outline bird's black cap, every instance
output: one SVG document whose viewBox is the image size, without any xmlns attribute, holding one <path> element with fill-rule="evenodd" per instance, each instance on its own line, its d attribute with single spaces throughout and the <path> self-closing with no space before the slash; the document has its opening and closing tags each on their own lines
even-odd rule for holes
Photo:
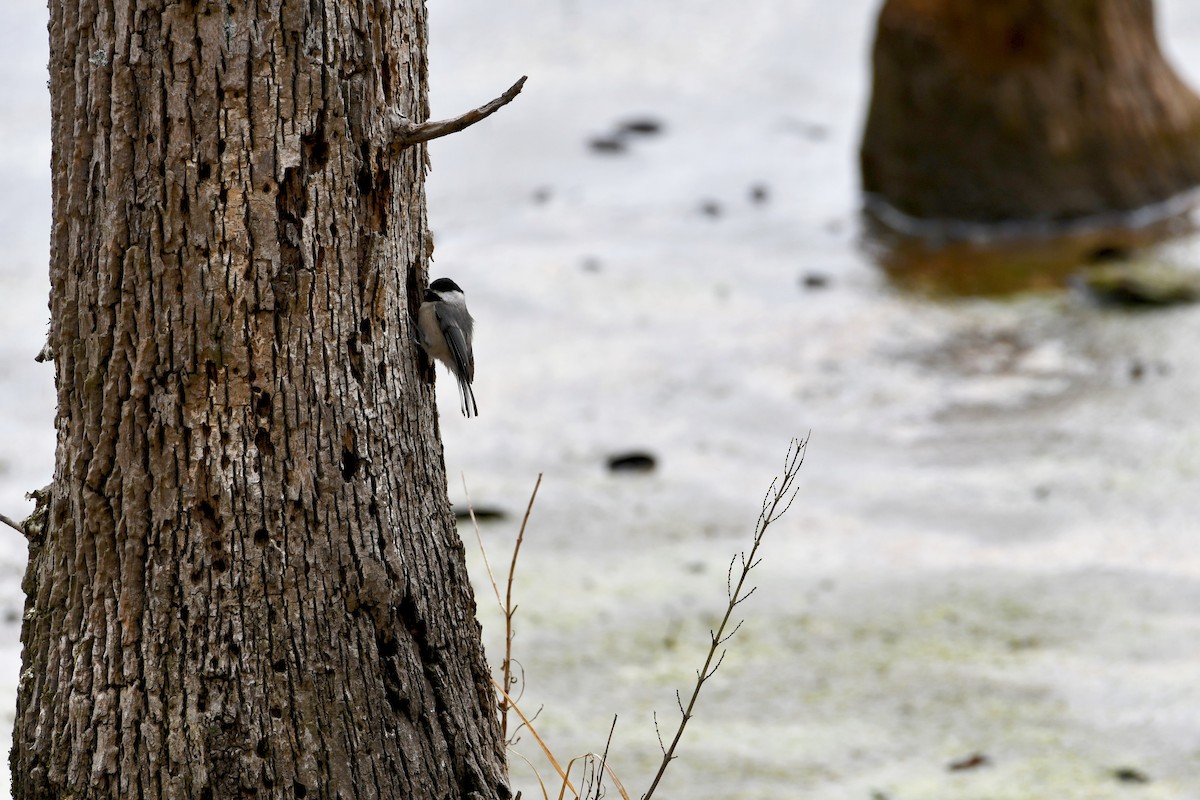
<svg viewBox="0 0 1200 800">
<path fill-rule="evenodd" d="M 461 293 L 462 289 L 452 280 L 448 278 L 439 278 L 429 283 L 429 289 L 439 293 L 456 291 Z"/>
</svg>

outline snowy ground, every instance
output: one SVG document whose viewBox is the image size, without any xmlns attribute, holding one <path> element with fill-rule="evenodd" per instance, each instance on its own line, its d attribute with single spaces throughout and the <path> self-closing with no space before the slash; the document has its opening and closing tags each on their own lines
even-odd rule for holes
<svg viewBox="0 0 1200 800">
<path fill-rule="evenodd" d="M 1099 308 L 1072 294 L 1002 301 L 929 301 L 891 287 L 860 246 L 854 153 L 867 87 L 866 59 L 875 3 L 760 0 L 751 3 L 552 0 L 446 0 L 431 7 L 433 116 L 448 117 L 496 95 L 523 73 L 531 76 L 523 95 L 491 120 L 432 146 L 429 216 L 437 238 L 434 272 L 462 283 L 477 317 L 480 419 L 462 420 L 450 382 L 439 385 L 452 496 L 462 500 L 461 473 L 476 504 L 507 508 L 513 518 L 482 529 L 494 568 L 504 569 L 520 512 L 539 472 L 546 474 L 518 569 L 517 655 L 526 672 L 524 708 L 543 708 L 537 727 L 563 757 L 602 747 L 614 714 L 619 718 L 609 760 L 636 797 L 658 759 L 652 712 L 670 728 L 676 687 L 687 688 L 722 603 L 727 559 L 747 542 L 760 499 L 792 436 L 813 431 L 798 504 L 769 538 L 745 624 L 705 696 L 661 796 L 850 799 L 1200 798 L 1200 422 L 1192 402 L 1200 390 L 1200 310 L 1131 314 Z M 53 460 L 51 370 L 31 362 L 44 334 L 48 213 L 44 11 L 11 4 L 0 10 L 0 39 L 10 57 L 0 63 L 0 234 L 0 512 L 21 516 L 24 492 L 48 482 Z M 22 542 L 0 533 L 0 699 L 5 740 L 17 678 Z M 1167 49 L 1200 85 L 1200 8 L 1175 0 L 1162 5 Z M 633 116 L 661 120 L 662 134 L 631 139 L 625 153 L 596 154 L 586 144 Z M 493 662 L 501 626 L 471 534 L 466 534 Z M 608 475 L 605 456 L 635 447 L 659 456 L 652 475 Z M 516 758 L 513 777 L 529 798 L 539 793 Z M 947 767 L 978 752 L 987 763 L 959 771 Z M 517 748 L 541 765 L 531 737 Z M 1184 244 L 1177 258 L 1195 263 L 1195 245 Z M 804 288 L 807 275 L 825 276 L 824 288 Z"/>
</svg>

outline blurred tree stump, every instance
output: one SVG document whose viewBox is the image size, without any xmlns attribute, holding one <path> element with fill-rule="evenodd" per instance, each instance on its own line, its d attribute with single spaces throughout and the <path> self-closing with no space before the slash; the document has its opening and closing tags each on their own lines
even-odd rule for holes
<svg viewBox="0 0 1200 800">
<path fill-rule="evenodd" d="M 873 59 L 873 91 L 860 154 L 864 190 L 868 193 L 868 208 L 892 208 L 917 219 L 996 223 L 1024 220 L 1069 221 L 1114 211 L 1126 211 L 1161 202 L 1200 184 L 1200 99 L 1172 70 L 1157 45 L 1151 0 L 887 0 L 879 16 Z"/>
</svg>

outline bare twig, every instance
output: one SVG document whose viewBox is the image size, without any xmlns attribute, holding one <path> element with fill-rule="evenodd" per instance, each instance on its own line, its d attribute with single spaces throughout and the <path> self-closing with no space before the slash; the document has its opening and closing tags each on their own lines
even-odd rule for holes
<svg viewBox="0 0 1200 800">
<path fill-rule="evenodd" d="M 617 716 L 615 714 L 612 723 L 601 758 L 598 773 L 599 777 L 596 785 L 595 800 L 599 800 L 602 796 L 602 788 L 605 770 L 607 766 L 607 758 L 611 744 L 617 720 Z"/>
<path fill-rule="evenodd" d="M 26 529 L 20 524 L 5 515 L 0 514 L 0 522 L 12 528 L 18 532 L 27 537 Z"/>
<path fill-rule="evenodd" d="M 526 529 L 543 475 L 539 473 L 522 522 L 514 548 L 507 581 L 505 597 L 502 607 L 505 615 L 505 654 L 502 666 L 504 689 L 504 699 L 500 702 L 501 728 L 507 740 L 507 713 L 510 702 L 508 692 L 511 685 L 512 653 L 512 641 L 513 637 L 512 622 L 516 609 L 512 602 L 512 591 L 516 565 Z"/>
<path fill-rule="evenodd" d="M 652 715 L 656 734 L 661 751 L 666 755 L 666 746 L 663 740 L 661 730 L 657 718 L 657 713 L 655 710 Z"/>
<path fill-rule="evenodd" d="M 732 560 L 727 583 L 728 601 L 724 616 L 715 631 L 710 631 L 710 645 L 704 664 L 697 672 L 697 678 L 690 698 L 685 707 L 677 691 L 677 700 L 681 713 L 681 719 L 670 745 L 664 749 L 660 766 L 642 800 L 650 800 L 670 763 L 676 758 L 675 753 L 687 724 L 693 716 L 696 703 L 706 681 L 714 675 L 725 655 L 724 645 L 737 630 L 738 622 L 729 634 L 724 634 L 736 607 L 753 593 L 756 587 L 745 588 L 750 571 L 761 562 L 757 554 L 768 528 L 789 509 L 798 492 L 795 481 L 803 461 L 808 441 L 807 435 L 804 439 L 793 439 L 789 446 L 782 474 L 772 482 L 764 499 L 756 526 L 752 545 L 748 553 L 744 552 Z M 732 583 L 733 564 L 740 559 L 741 569 L 736 585 Z"/>
<path fill-rule="evenodd" d="M 512 101 L 521 91 L 528 77 L 523 76 L 499 97 L 479 107 L 451 119 L 437 121 L 415 122 L 397 112 L 393 112 L 385 121 L 385 135 L 389 144 L 398 148 L 402 148 L 458 132 L 484 119 Z"/>
</svg>

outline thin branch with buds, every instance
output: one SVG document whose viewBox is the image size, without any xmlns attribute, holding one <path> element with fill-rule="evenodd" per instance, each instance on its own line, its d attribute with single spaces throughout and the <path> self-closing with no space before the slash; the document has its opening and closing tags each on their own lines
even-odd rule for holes
<svg viewBox="0 0 1200 800">
<path fill-rule="evenodd" d="M 730 628 L 731 619 L 736 608 L 753 594 L 757 587 L 746 587 L 749 574 L 761 561 L 758 552 L 768 528 L 789 510 L 798 492 L 795 482 L 803 462 L 808 440 L 807 436 L 803 439 L 793 439 L 789 446 L 782 474 L 773 480 L 765 496 L 756 526 L 752 545 L 748 553 L 744 551 L 732 558 L 727 576 L 727 591 L 728 601 L 723 618 L 715 630 L 710 630 L 710 646 L 703 665 L 697 672 L 697 678 L 686 707 L 678 690 L 675 696 L 681 713 L 681 719 L 669 746 L 663 747 L 660 733 L 659 740 L 663 755 L 659 768 L 642 800 L 650 800 L 670 763 L 676 758 L 676 751 L 688 722 L 692 719 L 698 698 L 705 684 L 715 673 L 721 664 L 726 653 L 725 645 L 741 626 L 740 619 Z M 734 567 L 740 560 L 740 570 L 735 584 L 733 580 Z M 658 727 L 655 716 L 656 732 Z"/>
</svg>

